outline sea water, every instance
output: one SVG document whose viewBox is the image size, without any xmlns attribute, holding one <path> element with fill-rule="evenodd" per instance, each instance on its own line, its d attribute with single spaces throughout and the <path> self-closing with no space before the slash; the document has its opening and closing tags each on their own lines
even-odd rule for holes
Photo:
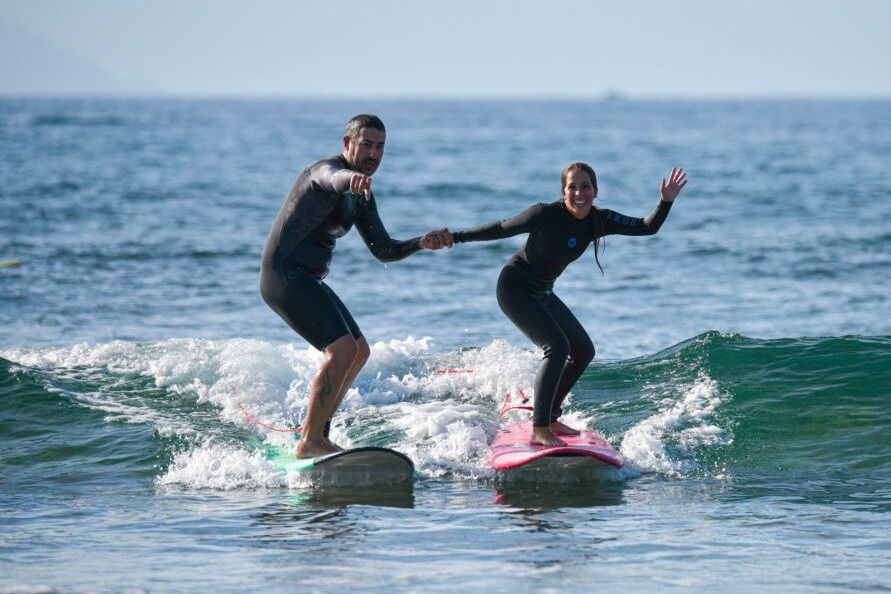
<svg viewBox="0 0 891 594">
<path fill-rule="evenodd" d="M 891 101 L 403 101 L 3 99 L 0 110 L 0 264 L 0 303 L 0 592 L 257 592 L 648 591 L 889 591 L 891 579 Z M 555 288 L 590 333 L 598 353 L 566 405 L 568 422 L 600 431 L 626 458 L 626 467 L 591 477 L 516 482 L 492 473 L 485 458 L 504 398 L 531 392 L 541 353 L 499 312 L 494 293 L 498 271 L 524 238 L 463 245 L 385 265 L 374 260 L 355 231 L 338 242 L 328 282 L 351 310 L 373 349 L 334 420 L 331 437 L 344 445 L 393 447 L 414 459 L 417 479 L 411 487 L 314 486 L 266 461 L 261 445 L 290 446 L 306 410 L 308 386 L 322 358 L 267 308 L 258 294 L 259 256 L 269 228 L 296 175 L 315 158 L 338 153 L 344 122 L 357 112 L 377 112 L 388 125 L 386 153 L 373 186 L 388 232 L 405 239 L 436 228 L 460 229 L 504 218 L 560 196 L 560 170 L 571 161 L 588 161 L 598 173 L 600 206 L 640 217 L 656 206 L 660 179 L 678 164 L 690 179 L 658 236 L 606 238 L 602 275 L 590 252 L 570 266 Z"/>
</svg>

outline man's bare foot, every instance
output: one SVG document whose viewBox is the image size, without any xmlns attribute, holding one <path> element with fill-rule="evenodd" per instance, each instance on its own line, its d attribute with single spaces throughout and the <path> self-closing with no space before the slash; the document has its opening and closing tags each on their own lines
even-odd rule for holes
<svg viewBox="0 0 891 594">
<path fill-rule="evenodd" d="M 312 458 L 339 452 L 340 450 L 337 445 L 326 443 L 323 437 L 315 440 L 301 439 L 296 448 L 295 455 L 298 459 L 307 458 Z"/>
<path fill-rule="evenodd" d="M 565 424 L 558 420 L 551 423 L 550 428 L 553 433 L 559 435 L 563 435 L 576 436 L 580 435 L 580 431 Z"/>
<path fill-rule="evenodd" d="M 533 445 L 566 446 L 565 442 L 556 437 L 549 427 L 533 427 L 529 443 Z"/>
<path fill-rule="evenodd" d="M 323 439 L 326 445 L 332 447 L 336 449 L 336 451 L 345 451 L 345 448 L 344 448 L 333 442 L 327 437 L 324 437 Z"/>
</svg>

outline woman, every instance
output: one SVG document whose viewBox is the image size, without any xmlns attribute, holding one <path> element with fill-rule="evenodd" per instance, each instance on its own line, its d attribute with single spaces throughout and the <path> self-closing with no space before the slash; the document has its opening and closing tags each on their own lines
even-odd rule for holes
<svg viewBox="0 0 891 594">
<path fill-rule="evenodd" d="M 592 205 L 598 191 L 595 171 L 586 163 L 572 163 L 562 172 L 562 199 L 549 204 L 537 204 L 510 219 L 451 234 L 454 243 L 492 240 L 528 233 L 527 242 L 507 262 L 498 278 L 497 293 L 498 303 L 504 313 L 530 340 L 543 349 L 544 359 L 536 377 L 532 434 L 529 443 L 543 445 L 566 445 L 557 435 L 576 435 L 580 432 L 559 421 L 563 400 L 594 356 L 594 347 L 585 330 L 567 307 L 553 292 L 553 284 L 567 266 L 582 255 L 590 243 L 594 242 L 596 263 L 602 272 L 599 260 L 600 239 L 608 235 L 651 235 L 657 232 L 666 218 L 673 202 L 686 183 L 686 174 L 682 168 L 672 168 L 668 181 L 662 179 L 660 188 L 661 202 L 646 218 L 631 218 L 611 210 L 597 208 Z"/>
</svg>

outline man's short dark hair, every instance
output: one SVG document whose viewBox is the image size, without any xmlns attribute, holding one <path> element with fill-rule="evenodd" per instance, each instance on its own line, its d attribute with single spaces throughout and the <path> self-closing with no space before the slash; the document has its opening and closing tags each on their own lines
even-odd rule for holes
<svg viewBox="0 0 891 594">
<path fill-rule="evenodd" d="M 382 121 L 378 116 L 370 114 L 360 114 L 355 116 L 346 124 L 345 135 L 352 139 L 356 139 L 359 135 L 362 129 L 367 128 L 374 128 L 386 134 L 385 126 Z"/>
</svg>

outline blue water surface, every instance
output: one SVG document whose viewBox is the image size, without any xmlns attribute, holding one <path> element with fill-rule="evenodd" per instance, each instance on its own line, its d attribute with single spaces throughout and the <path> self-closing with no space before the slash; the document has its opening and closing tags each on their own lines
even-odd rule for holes
<svg viewBox="0 0 891 594">
<path fill-rule="evenodd" d="M 0 99 L 0 592 L 497 591 L 886 591 L 891 589 L 891 337 L 891 101 L 532 101 L 29 99 Z M 607 238 L 599 271 L 590 252 L 569 267 L 555 287 L 595 341 L 597 357 L 572 393 L 568 419 L 602 432 L 628 460 L 624 470 L 583 481 L 512 482 L 491 473 L 485 446 L 499 426 L 497 411 L 505 395 L 530 390 L 540 354 L 499 311 L 494 293 L 498 271 L 524 238 L 457 246 L 382 265 L 353 232 L 338 242 L 328 283 L 347 304 L 374 349 L 335 421 L 332 435 L 344 444 L 391 446 L 412 456 L 418 470 L 412 487 L 311 487 L 266 465 L 256 440 L 281 445 L 291 437 L 253 425 L 242 411 L 284 428 L 299 424 L 319 355 L 267 308 L 258 294 L 259 254 L 282 200 L 306 163 L 339 152 L 343 124 L 357 112 L 377 112 L 387 124 L 387 149 L 373 187 L 389 234 L 404 239 L 437 228 L 461 229 L 514 215 L 532 204 L 558 199 L 563 166 L 585 160 L 598 172 L 600 206 L 641 217 L 657 205 L 659 182 L 677 164 L 690 178 L 658 236 Z"/>
</svg>

